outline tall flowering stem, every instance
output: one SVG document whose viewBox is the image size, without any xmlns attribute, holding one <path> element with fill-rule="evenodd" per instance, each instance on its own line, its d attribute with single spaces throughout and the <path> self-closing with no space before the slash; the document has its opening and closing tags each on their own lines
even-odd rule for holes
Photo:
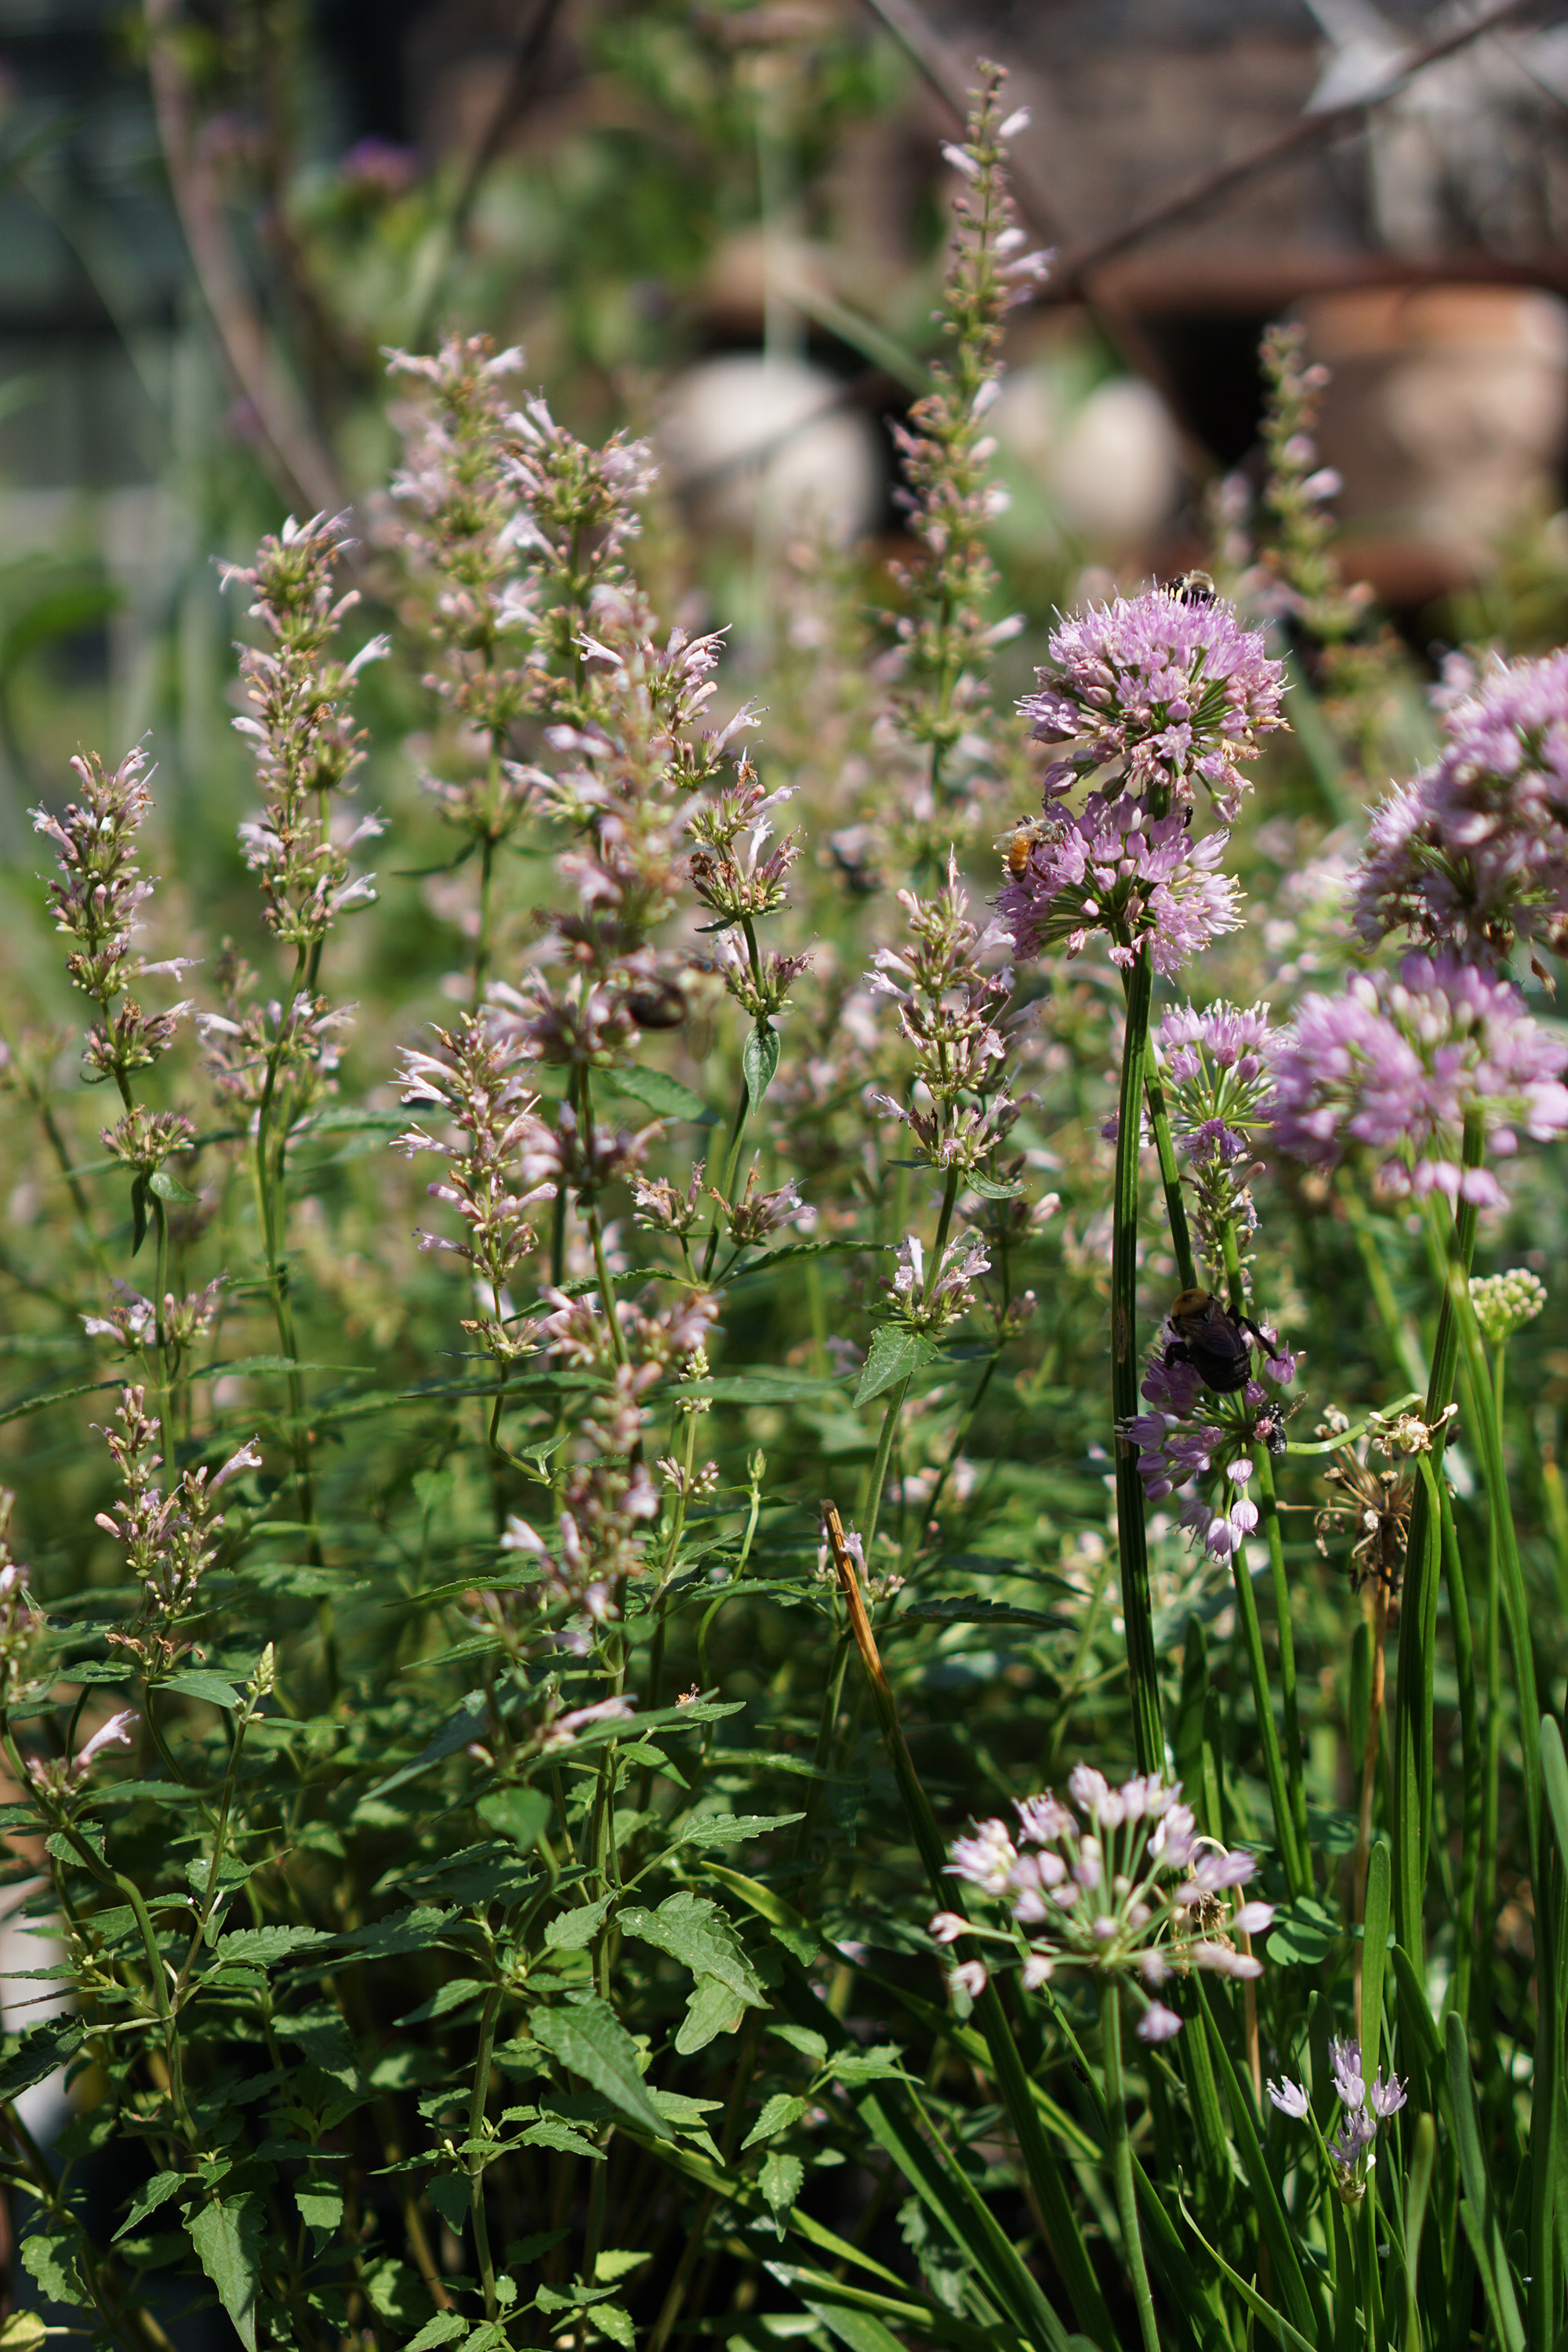
<svg viewBox="0 0 1568 2352">
<path fill-rule="evenodd" d="M 1137 1245 L 1139 1217 L 1139 1161 L 1152 980 L 1149 959 L 1142 957 L 1129 974 L 1114 1179 L 1111 1283 L 1111 1402 L 1114 1424 L 1120 1431 L 1139 1413 L 1139 1365 L 1137 1347 Z M 1142 1482 L 1136 1444 L 1121 1435 L 1116 1441 L 1115 1467 L 1120 1559 L 1135 1752 L 1140 1769 L 1147 1774 L 1163 1771 L 1165 1741 L 1161 1709 Z"/>
<path fill-rule="evenodd" d="M 350 851 L 383 829 L 374 814 L 352 824 L 335 814 L 333 796 L 350 790 L 365 754 L 348 705 L 358 671 L 387 652 L 386 641 L 374 638 L 346 663 L 331 648 L 343 619 L 360 600 L 356 590 L 339 595 L 336 576 L 345 546 L 341 522 L 320 514 L 302 525 L 292 519 L 262 541 L 252 566 L 229 568 L 224 581 L 252 592 L 249 617 L 260 623 L 268 643 L 240 648 L 239 667 L 250 712 L 233 722 L 249 748 L 263 803 L 259 814 L 239 827 L 246 860 L 259 878 L 268 928 L 296 957 L 285 999 L 261 1016 L 235 1012 L 202 1022 L 221 1088 L 251 1104 L 258 1214 L 273 1313 L 282 1350 L 292 1363 L 298 1352 L 286 1243 L 286 1161 L 291 1129 L 331 1082 L 338 1054 L 333 1034 L 342 1020 L 317 992 L 326 938 L 342 914 L 374 903 L 374 877 L 352 872 Z M 300 1374 L 288 1373 L 291 1441 L 302 1518 L 314 1519 L 310 1441 Z"/>
</svg>

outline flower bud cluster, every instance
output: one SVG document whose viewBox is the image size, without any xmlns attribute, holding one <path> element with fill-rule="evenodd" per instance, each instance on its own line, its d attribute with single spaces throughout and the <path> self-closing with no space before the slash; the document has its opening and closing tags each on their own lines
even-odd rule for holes
<svg viewBox="0 0 1568 2352">
<path fill-rule="evenodd" d="M 380 818 L 335 819 L 329 796 L 349 790 L 363 757 L 363 731 L 355 728 L 347 702 L 359 670 L 389 651 L 385 638 L 372 639 L 346 663 L 329 652 L 344 617 L 360 601 L 357 590 L 337 595 L 335 576 L 344 550 L 342 520 L 319 514 L 301 525 L 290 516 L 279 533 L 263 539 L 252 566 L 226 568 L 224 584 L 241 583 L 254 595 L 247 615 L 260 623 L 271 645 L 240 648 L 239 667 L 251 713 L 232 722 L 248 744 L 262 799 L 262 814 L 238 829 L 247 864 L 258 875 L 269 929 L 303 957 L 318 949 L 339 914 L 374 902 L 373 877 L 352 877 L 350 850 L 383 829 Z"/>
<path fill-rule="evenodd" d="M 953 1874 L 1010 1908 L 1013 1931 L 977 1929 L 954 1913 L 937 1914 L 930 1932 L 944 1945 L 969 1935 L 1008 1945 L 1021 1957 L 1023 1983 L 1033 1990 L 1064 1969 L 1126 1975 L 1142 2006 L 1136 2032 L 1146 2042 L 1163 2042 L 1181 2031 L 1182 2019 L 1155 1995 L 1175 1975 L 1197 1969 L 1245 1979 L 1261 1976 L 1262 1962 L 1234 1946 L 1233 1936 L 1259 1934 L 1273 1922 L 1273 1906 L 1247 1901 L 1232 1914 L 1225 1899 L 1247 1883 L 1258 1868 L 1253 1857 L 1199 1835 L 1192 1809 L 1180 1802 L 1181 1784 L 1165 1785 L 1158 1775 L 1134 1776 L 1114 1790 L 1096 1769 L 1080 1763 L 1068 1777 L 1069 1807 L 1048 1791 L 1016 1802 L 1016 1831 L 997 1819 L 982 1823 L 949 1849 Z M 972 1994 L 984 1987 L 984 1963 L 969 1962 L 958 1973 Z"/>
<path fill-rule="evenodd" d="M 9 1537 L 16 1499 L 14 1492 L 0 1486 L 0 1707 L 9 1707 L 41 1686 L 30 1670 L 37 1633 L 44 1623 L 43 1612 L 34 1604 L 27 1588 L 27 1567 L 16 1559 Z"/>
<path fill-rule="evenodd" d="M 71 761 L 81 793 L 58 817 L 41 808 L 31 812 L 35 827 L 54 844 L 61 877 L 47 886 L 58 929 L 76 942 L 67 960 L 67 973 L 100 1008 L 100 1020 L 89 1032 L 83 1060 L 89 1084 L 113 1079 L 129 1105 L 128 1079 L 166 1053 L 189 1002 L 150 1015 L 126 992 L 131 981 L 154 973 L 180 976 L 190 966 L 188 958 L 149 963 L 131 952 L 140 910 L 153 896 L 153 884 L 142 877 L 136 856 L 140 829 L 153 803 L 145 780 L 146 754 L 138 745 L 110 774 L 96 754 L 78 754 Z"/>
<path fill-rule="evenodd" d="M 1494 1276 L 1471 1277 L 1469 1284 L 1470 1298 L 1481 1330 L 1493 1347 L 1500 1347 L 1541 1313 L 1547 1300 L 1547 1290 L 1538 1276 L 1527 1269 L 1514 1269 Z"/>
<path fill-rule="evenodd" d="M 87 1335 L 113 1339 L 125 1353 L 145 1353 L 156 1341 L 159 1319 L 155 1302 L 136 1292 L 121 1280 L 110 1283 L 111 1298 L 100 1313 L 81 1317 Z M 165 1293 L 163 1304 L 163 1331 L 164 1343 L 181 1351 L 213 1327 L 221 1302 L 227 1277 L 220 1276 L 199 1291 L 180 1297 Z"/>
<path fill-rule="evenodd" d="M 1339 2125 L 1334 2137 L 1325 2139 L 1311 2113 L 1310 2099 L 1305 2085 L 1289 2078 L 1268 2082 L 1268 2095 L 1275 2108 L 1293 2120 L 1310 2120 L 1330 2162 L 1337 2194 L 1347 2206 L 1358 2207 L 1364 2198 L 1376 2159 L 1373 2151 L 1379 2127 L 1406 2105 L 1407 2085 L 1392 2073 L 1385 2078 L 1380 2068 L 1369 2086 L 1363 2080 L 1361 2045 L 1355 2041 L 1334 2036 L 1329 2046 L 1330 2067 L 1335 2091 Z"/>
<path fill-rule="evenodd" d="M 340 1034 L 353 1018 L 353 1007 L 333 1009 L 325 996 L 300 990 L 289 999 L 259 1000 L 258 974 L 226 943 L 214 973 L 224 998 L 224 1011 L 204 1011 L 195 1016 L 205 1066 L 218 1097 L 250 1114 L 252 1127 L 264 1101 L 270 1107 L 275 1130 L 293 1131 L 312 1108 L 335 1092 L 342 1056 Z"/>
<path fill-rule="evenodd" d="M 146 1389 L 139 1385 L 123 1388 L 115 1428 L 102 1433 L 126 1492 L 110 1513 L 97 1513 L 95 1523 L 122 1545 L 128 1570 L 140 1590 L 140 1607 L 131 1633 L 112 1633 L 109 1638 L 133 1652 L 147 1672 L 168 1673 L 189 1643 L 176 1638 L 178 1626 L 198 1608 L 200 1579 L 216 1556 L 216 1538 L 226 1522 L 213 1503 L 223 1487 L 243 1470 L 261 1467 L 261 1454 L 254 1439 L 235 1452 L 214 1475 L 205 1465 L 182 1473 L 165 1495 L 153 1474 L 162 1466 L 159 1419 L 146 1411 Z"/>
<path fill-rule="evenodd" d="M 899 1247 L 899 1267 L 890 1283 L 885 1284 L 896 1318 L 909 1328 L 929 1336 L 939 1336 L 961 1320 L 975 1304 L 977 1281 L 990 1267 L 983 1236 L 971 1230 L 949 1241 L 927 1277 L 925 1245 L 914 1235 L 907 1235 Z"/>
<path fill-rule="evenodd" d="M 1350 1146 L 1376 1155 L 1378 1186 L 1389 1197 L 1442 1195 L 1489 1208 L 1506 1205 L 1506 1195 L 1489 1167 L 1462 1167 L 1458 1147 L 1466 1116 L 1479 1116 L 1494 1159 L 1516 1153 L 1520 1130 L 1539 1142 L 1568 1132 L 1568 1050 L 1531 1019 L 1513 984 L 1441 951 L 1405 958 L 1396 975 L 1352 973 L 1338 995 L 1309 994 L 1297 1007 L 1293 1026 L 1274 1055 L 1275 1100 L 1270 1118 L 1270 1139 L 1278 1150 L 1314 1166 L 1333 1167 Z"/>
<path fill-rule="evenodd" d="M 533 1253 L 536 1234 L 529 1213 L 556 1196 L 553 1181 L 528 1181 L 521 1172 L 528 1155 L 551 1140 L 550 1130 L 536 1114 L 539 1098 L 526 1082 L 527 1055 L 520 1040 L 499 1034 L 492 1020 L 465 1013 L 455 1032 L 436 1028 L 438 1054 L 405 1049 L 400 1076 L 404 1107 L 443 1119 L 456 1134 L 445 1143 L 415 1124 L 393 1141 L 409 1158 L 429 1150 L 447 1153 L 447 1177 L 427 1186 L 428 1194 L 455 1209 L 466 1230 L 460 1241 L 420 1232 L 420 1248 L 452 1252 L 471 1267 L 481 1312 L 463 1324 L 501 1365 L 531 1351 L 537 1325 L 515 1316 L 507 1288 Z"/>
<path fill-rule="evenodd" d="M 111 1715 L 70 1759 L 46 1759 L 34 1755 L 26 1759 L 26 1770 L 34 1790 L 49 1811 L 63 1811 L 68 1800 L 80 1792 L 89 1779 L 96 1759 L 107 1748 L 132 1746 L 132 1733 L 140 1717 L 136 1711 L 126 1709 Z"/>
<path fill-rule="evenodd" d="M 1258 1168 L 1249 1130 L 1266 1115 L 1271 1094 L 1268 1060 L 1272 1037 L 1266 1003 L 1242 1010 L 1222 1003 L 1200 1012 L 1190 1003 L 1167 1012 L 1153 1033 L 1154 1047 L 1169 1095 L 1173 1131 L 1188 1160 L 1201 1237 L 1213 1249 L 1227 1226 L 1245 1234 L 1257 1223 L 1248 1188 Z"/>
<path fill-rule="evenodd" d="M 1005 145 L 1028 124 L 1026 110 L 1002 119 L 1003 69 L 984 64 L 963 143 L 942 150 L 959 182 L 954 205 L 956 223 L 938 317 L 951 349 L 932 368 L 932 391 L 913 404 L 907 425 L 892 428 L 907 487 L 898 496 L 918 551 L 914 561 L 892 568 L 908 604 L 894 622 L 898 676 L 891 713 L 898 734 L 928 753 L 929 764 L 903 814 L 911 849 L 934 859 L 951 827 L 941 810 L 974 790 L 973 769 L 990 756 L 984 732 L 991 653 L 1022 622 L 989 623 L 984 609 L 997 580 L 986 546 L 987 528 L 1006 505 L 1006 493 L 992 478 L 990 462 L 997 446 L 984 422 L 1002 386 L 1001 349 L 1007 315 L 1043 284 L 1051 257 L 1028 247 L 1005 187 Z M 956 772 L 960 759 L 968 760 L 970 777 Z"/>
<path fill-rule="evenodd" d="M 1006 1045 L 998 1024 L 1012 992 L 1012 970 L 982 971 L 980 958 L 1007 943 L 1005 928 L 995 921 L 982 929 L 968 919 L 968 898 L 951 849 L 943 885 L 929 898 L 905 889 L 898 894 L 907 918 L 908 939 L 898 949 L 883 948 L 875 954 L 869 987 L 897 1003 L 899 1033 L 913 1053 L 911 1099 L 907 1104 L 880 1092 L 870 1099 L 908 1129 L 920 1157 L 935 1169 L 976 1173 L 990 1158 L 1015 1123 L 1019 1109 L 1001 1084 Z"/>
<path fill-rule="evenodd" d="M 1305 330 L 1298 324 L 1275 324 L 1265 332 L 1259 357 L 1268 394 L 1262 429 L 1269 463 L 1262 504 L 1274 519 L 1276 541 L 1263 559 L 1278 588 L 1269 602 L 1293 616 L 1321 646 L 1338 646 L 1362 627 L 1373 593 L 1363 583 L 1346 588 L 1333 548 L 1336 525 L 1326 505 L 1342 488 L 1339 475 L 1321 463 L 1314 434 L 1322 395 L 1331 378 L 1326 366 L 1304 361 Z"/>
</svg>

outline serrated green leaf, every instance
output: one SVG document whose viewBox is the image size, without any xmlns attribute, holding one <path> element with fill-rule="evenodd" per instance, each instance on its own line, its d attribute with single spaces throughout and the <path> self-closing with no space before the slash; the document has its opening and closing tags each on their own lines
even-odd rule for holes
<svg viewBox="0 0 1568 2352">
<path fill-rule="evenodd" d="M 426 2184 L 426 2194 L 432 2206 L 456 2234 L 460 2235 L 470 2212 L 472 2199 L 472 2184 L 468 2174 L 461 2172 L 445 2172 L 434 2176 Z"/>
<path fill-rule="evenodd" d="M 713 1978 L 746 2006 L 768 2007 L 767 1996 L 727 1915 L 712 1898 L 684 1889 L 666 1899 L 655 1912 L 637 1906 L 621 1912 L 617 1923 L 622 1932 L 663 1950 L 689 1969 L 695 1979 Z"/>
<path fill-rule="evenodd" d="M 819 2069 L 826 2059 L 828 2044 L 825 2036 L 808 2028 L 788 2021 L 770 2023 L 766 2030 L 772 2037 L 781 2040 L 805 2058 L 814 2070 Z"/>
<path fill-rule="evenodd" d="M 753 1028 L 747 1038 L 742 1055 L 743 1073 L 748 1091 L 750 1108 L 753 1114 L 761 1106 L 778 1067 L 782 1046 L 781 1035 L 769 1025 L 761 1029 Z"/>
<path fill-rule="evenodd" d="M 774 2150 L 767 2156 L 759 2172 L 758 2185 L 773 2216 L 777 2234 L 781 2240 L 784 2234 L 787 2215 L 799 2198 L 805 2177 L 804 2164 L 798 2157 Z"/>
<path fill-rule="evenodd" d="M 856 1405 L 868 1402 L 938 1359 L 941 1349 L 927 1334 L 915 1332 L 901 1325 L 887 1324 L 878 1327 L 872 1334 L 868 1354 L 855 1397 Z"/>
<path fill-rule="evenodd" d="M 797 2123 L 806 2112 L 808 2102 L 803 2097 L 789 2094 L 774 2093 L 766 2099 L 753 2126 L 742 2144 L 742 2150 L 773 2138 Z"/>
<path fill-rule="evenodd" d="M 334 2183 L 313 2179 L 296 2184 L 294 2190 L 295 2202 L 302 2221 L 310 2232 L 313 2252 L 319 2256 L 341 2226 L 344 2207 L 343 2193 Z"/>
<path fill-rule="evenodd" d="M 330 1931 L 287 1923 L 253 1927 L 231 1928 L 222 1937 L 215 1950 L 219 1964 L 230 1959 L 265 1968 L 302 1951 L 334 1943 L 339 1939 Z"/>
<path fill-rule="evenodd" d="M 708 1815 L 688 1824 L 678 1832 L 678 1843 L 707 1848 L 739 1843 L 795 1824 L 805 1818 L 801 1812 L 780 1816 L 738 1815 Z"/>
<path fill-rule="evenodd" d="M 439 2312 L 423 2326 L 405 2348 L 405 2352 L 434 2352 L 434 2347 L 449 2343 L 468 2333 L 468 2322 L 456 2311 Z"/>
<path fill-rule="evenodd" d="M 594 2276 L 596 2284 L 612 2284 L 636 2270 L 651 2258 L 647 2252 L 606 2248 L 599 2252 L 595 2263 Z"/>
<path fill-rule="evenodd" d="M 40 2025 L 25 2033 L 9 2057 L 0 2063 L 0 2101 L 10 2101 L 45 2079 L 65 2063 L 84 2038 L 85 2029 L 74 2020 L 64 2023 Z"/>
<path fill-rule="evenodd" d="M 621 2306 L 613 2303 L 597 2305 L 593 2314 L 593 2326 L 623 2348 L 623 2352 L 632 2352 L 636 2340 L 635 2326 L 630 2315 Z"/>
<path fill-rule="evenodd" d="M 671 2137 L 671 2129 L 651 2103 L 642 2081 L 635 2043 L 607 2005 L 600 2000 L 575 2006 L 534 2010 L 530 2021 L 533 2037 L 568 2070 L 603 2095 L 639 2128 L 663 2140 Z"/>
<path fill-rule="evenodd" d="M 615 1896 L 613 1892 L 589 1904 L 559 1915 L 547 1924 L 544 1930 L 544 1943 L 550 1948 L 559 1950 L 576 1950 L 584 1948 L 598 1933 Z"/>
<path fill-rule="evenodd" d="M 715 1977 L 700 1976 L 687 2001 L 686 2012 L 675 2039 L 676 2051 L 682 2055 L 693 2054 L 704 2048 L 721 2033 L 729 2034 L 739 2030 L 747 2004 L 731 1987 Z"/>
<path fill-rule="evenodd" d="M 153 2211 L 190 2184 L 188 2176 L 176 2172 L 162 2172 L 142 2185 L 132 2199 L 126 2220 L 110 2242 L 115 2243 L 137 2228 Z"/>
<path fill-rule="evenodd" d="M 902 2054 L 901 2045 L 890 2044 L 869 2050 L 840 2051 L 835 2054 L 829 2069 L 833 2078 L 852 2088 L 880 2080 L 909 2079 L 900 2062 Z"/>
<path fill-rule="evenodd" d="M 186 2228 L 195 2252 L 247 2352 L 257 2352 L 256 2301 L 259 2279 L 259 2263 L 263 2227 L 263 2208 L 260 2197 L 254 2191 L 242 2191 L 233 2197 L 214 2200 L 188 2220 Z"/>
</svg>

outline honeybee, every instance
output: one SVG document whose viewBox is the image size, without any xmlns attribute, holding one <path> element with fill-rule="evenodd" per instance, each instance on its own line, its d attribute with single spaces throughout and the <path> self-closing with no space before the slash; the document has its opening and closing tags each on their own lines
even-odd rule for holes
<svg viewBox="0 0 1568 2352">
<path fill-rule="evenodd" d="M 1252 1347 L 1268 1348 L 1262 1333 L 1249 1316 L 1234 1317 L 1216 1296 L 1198 1286 L 1183 1290 L 1173 1304 L 1168 1319 L 1177 1336 L 1165 1347 L 1164 1364 L 1190 1364 L 1205 1386 L 1217 1394 L 1234 1393 L 1244 1388 L 1252 1375 Z"/>
<path fill-rule="evenodd" d="M 1026 817 L 1019 820 L 1014 830 L 994 845 L 1004 851 L 1007 873 L 1013 879 L 1021 879 L 1027 869 L 1030 855 L 1034 845 L 1046 837 L 1046 828 L 1037 818 Z"/>
<path fill-rule="evenodd" d="M 1209 604 L 1216 600 L 1217 591 L 1212 576 L 1201 569 L 1190 569 L 1183 573 L 1172 583 L 1170 592 L 1177 600 L 1189 604 Z"/>
</svg>

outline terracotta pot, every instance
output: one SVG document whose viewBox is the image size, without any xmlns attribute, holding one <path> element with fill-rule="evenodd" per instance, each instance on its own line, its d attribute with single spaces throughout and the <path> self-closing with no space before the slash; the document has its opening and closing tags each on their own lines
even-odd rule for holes
<svg viewBox="0 0 1568 2352">
<path fill-rule="evenodd" d="M 1332 368 L 1318 434 L 1323 459 L 1342 475 L 1345 562 L 1392 602 L 1415 604 L 1475 578 L 1491 565 L 1501 536 L 1532 511 L 1544 515 L 1563 503 L 1558 470 L 1568 436 L 1568 307 L 1552 295 L 1530 289 L 1456 285 L 1411 289 L 1360 289 L 1310 298 L 1300 306 L 1311 355 Z"/>
</svg>

